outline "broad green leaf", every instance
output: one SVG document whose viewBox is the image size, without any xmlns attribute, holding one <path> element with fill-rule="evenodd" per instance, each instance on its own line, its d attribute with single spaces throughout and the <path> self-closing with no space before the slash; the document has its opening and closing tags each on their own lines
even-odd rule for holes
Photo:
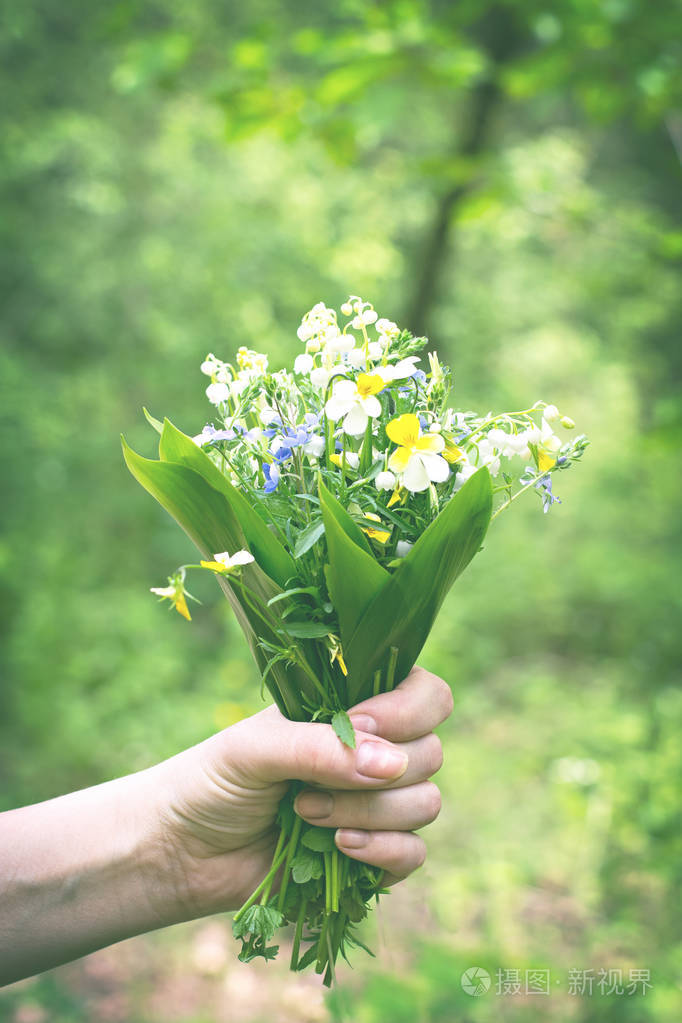
<svg viewBox="0 0 682 1023">
<path fill-rule="evenodd" d="M 325 526 L 329 516 L 333 516 L 337 524 L 354 544 L 372 556 L 372 549 L 366 536 L 347 511 L 326 487 L 320 478 L 318 485 L 319 494 Z"/>
<path fill-rule="evenodd" d="M 352 540 L 348 530 L 364 535 L 320 481 L 319 488 L 328 552 L 328 563 L 325 570 L 330 595 L 338 617 L 343 648 L 354 634 L 366 610 L 389 579 L 388 573 L 382 568 L 371 554 Z M 340 519 L 348 528 L 341 524 Z"/>
<path fill-rule="evenodd" d="M 354 749 L 356 746 L 355 734 L 352 722 L 350 718 L 345 710 L 339 710 L 334 715 L 331 722 L 332 728 L 341 741 L 347 746 Z"/>
<path fill-rule="evenodd" d="M 206 558 L 212 558 L 217 552 L 238 550 L 246 547 L 246 540 L 239 522 L 226 498 L 193 469 L 182 464 L 150 460 L 137 455 L 122 438 L 124 456 L 127 466 L 138 481 L 169 513 L 181 526 Z"/>
<path fill-rule="evenodd" d="M 265 573 L 283 588 L 296 576 L 295 562 L 276 538 L 242 493 L 231 484 L 205 453 L 187 436 L 165 419 L 159 449 L 160 456 L 163 462 L 182 464 L 196 471 L 216 490 L 220 492 L 229 504 L 240 525 L 248 547 Z"/>
<path fill-rule="evenodd" d="M 391 646 L 399 649 L 395 680 L 403 679 L 410 671 L 429 634 L 438 611 L 449 589 L 480 548 L 490 520 L 492 505 L 492 488 L 488 470 L 482 469 L 473 475 L 431 524 L 378 593 L 359 620 L 356 630 L 348 642 L 344 642 L 344 657 L 349 670 L 347 689 L 350 705 L 371 694 L 374 671 L 385 668 Z"/>
<path fill-rule="evenodd" d="M 122 438 L 124 458 L 133 476 L 154 497 L 185 531 L 204 557 L 210 559 L 216 552 L 242 549 L 247 545 L 241 527 L 226 497 L 215 489 L 198 473 L 182 464 L 149 460 L 135 453 Z M 283 713 L 296 720 L 304 719 L 301 702 L 301 693 L 313 698 L 311 683 L 300 669 L 277 663 L 268 674 L 267 685 Z M 264 639 L 274 645 L 280 644 L 280 637 L 270 629 L 249 606 L 244 604 L 224 577 L 215 576 L 229 601 L 245 634 L 261 673 L 265 671 L 269 657 L 259 643 L 259 639 Z M 243 577 L 265 603 L 279 592 L 279 587 L 262 570 L 258 564 L 244 566 Z"/>
</svg>

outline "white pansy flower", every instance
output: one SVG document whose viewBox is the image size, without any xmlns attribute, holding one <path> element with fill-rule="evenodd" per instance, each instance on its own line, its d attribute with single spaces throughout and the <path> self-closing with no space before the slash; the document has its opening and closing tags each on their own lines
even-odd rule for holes
<svg viewBox="0 0 682 1023">
<path fill-rule="evenodd" d="M 351 436 L 361 436 L 365 431 L 369 418 L 377 418 L 381 413 L 381 404 L 375 395 L 384 388 L 384 381 L 379 375 L 361 373 L 356 382 L 345 379 L 335 382 L 332 394 L 325 406 L 325 411 L 328 418 L 334 421 L 341 419 L 344 432 Z"/>
<path fill-rule="evenodd" d="M 213 405 L 219 405 L 229 399 L 230 395 L 230 389 L 225 383 L 216 381 L 210 384 L 206 389 L 206 396 Z"/>
<path fill-rule="evenodd" d="M 254 562 L 254 556 L 249 552 L 245 550 L 238 550 L 232 555 L 227 552 L 215 553 L 213 561 L 200 561 L 202 567 L 208 568 L 217 573 L 222 574 L 233 574 L 237 572 L 244 566 Z"/>
<path fill-rule="evenodd" d="M 383 491 L 394 490 L 396 482 L 396 477 L 394 473 L 385 469 L 384 471 L 380 472 L 375 479 L 375 484 L 378 490 Z"/>
<path fill-rule="evenodd" d="M 312 356 L 309 354 L 299 354 L 294 361 L 294 373 L 299 374 L 308 374 L 312 369 L 314 364 Z"/>
</svg>

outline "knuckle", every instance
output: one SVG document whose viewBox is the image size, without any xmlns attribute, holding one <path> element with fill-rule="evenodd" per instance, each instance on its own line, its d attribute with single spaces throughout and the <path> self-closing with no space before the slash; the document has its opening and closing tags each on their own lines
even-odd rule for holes
<svg viewBox="0 0 682 1023">
<path fill-rule="evenodd" d="M 441 768 L 443 761 L 443 754 L 441 740 L 432 732 L 427 738 L 427 743 L 426 768 L 429 775 L 437 773 Z"/>
<path fill-rule="evenodd" d="M 432 823 L 438 816 L 440 812 L 442 804 L 441 794 L 439 789 L 435 783 L 430 782 L 426 782 L 424 796 L 425 823 Z"/>
<path fill-rule="evenodd" d="M 442 709 L 443 720 L 450 716 L 454 708 L 454 698 L 450 687 L 442 678 L 437 678 L 437 688 L 438 702 Z"/>
<path fill-rule="evenodd" d="M 415 845 L 413 857 L 413 869 L 418 869 L 423 866 L 426 859 L 427 849 L 423 840 L 415 836 Z"/>
</svg>

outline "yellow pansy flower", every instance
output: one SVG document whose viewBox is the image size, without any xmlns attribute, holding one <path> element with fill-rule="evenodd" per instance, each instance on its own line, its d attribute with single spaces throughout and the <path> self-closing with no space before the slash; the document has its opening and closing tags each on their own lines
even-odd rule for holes
<svg viewBox="0 0 682 1023">
<path fill-rule="evenodd" d="M 441 435 L 429 433 L 422 436 L 419 420 L 416 415 L 409 413 L 401 416 L 389 423 L 386 428 L 387 436 L 398 446 L 391 456 L 388 463 L 389 468 L 401 477 L 402 485 L 411 492 L 420 492 L 426 490 L 431 482 L 443 482 L 448 478 L 450 470 L 447 461 L 441 456 L 446 444 Z"/>
<path fill-rule="evenodd" d="M 150 588 L 151 592 L 158 596 L 163 600 L 168 599 L 173 607 L 187 620 L 191 622 L 191 616 L 188 607 L 184 587 L 184 578 L 182 574 L 177 574 L 169 578 L 169 585 L 165 587 L 154 587 Z"/>
<path fill-rule="evenodd" d="M 373 527 L 368 527 L 362 526 L 362 531 L 371 539 L 375 539 L 381 543 L 385 543 L 390 537 L 391 533 L 383 528 L 378 529 Z M 381 524 L 381 520 L 379 516 L 374 513 L 368 512 L 364 513 L 364 518 Z"/>
<path fill-rule="evenodd" d="M 385 386 L 384 380 L 377 374 L 360 373 L 356 381 L 342 379 L 335 382 L 332 395 L 326 403 L 325 410 L 327 417 L 333 421 L 343 420 L 342 426 L 345 433 L 352 436 L 359 436 L 364 433 L 369 419 L 377 418 L 381 413 L 381 404 L 376 396 Z"/>
<path fill-rule="evenodd" d="M 232 555 L 227 552 L 218 553 L 214 555 L 214 561 L 200 561 L 201 566 L 221 574 L 229 574 L 235 572 L 245 565 L 253 562 L 254 558 L 252 554 L 245 550 L 241 550 Z"/>
</svg>

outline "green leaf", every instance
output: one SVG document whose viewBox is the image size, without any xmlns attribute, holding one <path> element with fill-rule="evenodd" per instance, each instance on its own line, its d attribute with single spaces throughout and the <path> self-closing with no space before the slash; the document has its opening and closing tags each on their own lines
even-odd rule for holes
<svg viewBox="0 0 682 1023">
<path fill-rule="evenodd" d="M 356 745 L 354 729 L 350 718 L 345 710 L 339 710 L 334 715 L 331 722 L 332 728 L 341 741 L 347 746 L 354 749 Z"/>
<path fill-rule="evenodd" d="M 198 473 L 182 464 L 149 460 L 135 453 L 122 438 L 124 458 L 132 474 L 139 482 L 181 526 L 206 559 L 211 559 L 216 552 L 242 549 L 247 545 L 241 526 L 224 494 L 215 489 Z M 315 695 L 310 682 L 301 670 L 280 663 L 272 666 L 266 682 L 282 713 L 295 720 L 303 720 L 305 716 L 301 704 L 301 692 L 311 697 Z M 265 671 L 268 659 L 259 641 L 265 639 L 276 646 L 281 644 L 280 638 L 266 627 L 252 609 L 242 603 L 224 576 L 215 576 L 227 597 L 244 632 L 261 673 Z M 265 603 L 279 592 L 279 588 L 262 570 L 259 564 L 245 566 L 243 573 L 250 586 Z"/>
<path fill-rule="evenodd" d="M 157 433 L 161 434 L 163 429 L 163 424 L 157 419 L 151 415 L 145 407 L 143 407 L 143 412 L 147 420 Z"/>
<path fill-rule="evenodd" d="M 324 533 L 325 530 L 324 521 L 320 519 L 313 522 L 300 533 L 295 544 L 293 555 L 295 559 L 299 558 L 311 548 Z"/>
<path fill-rule="evenodd" d="M 206 558 L 212 558 L 215 553 L 242 549 L 246 542 L 241 526 L 228 501 L 199 474 L 185 465 L 146 459 L 134 452 L 122 438 L 123 451 L 126 464 L 135 478 L 172 516 L 181 526 Z"/>
<path fill-rule="evenodd" d="M 320 478 L 318 484 L 320 503 L 323 513 L 324 522 L 326 526 L 330 518 L 334 519 L 337 525 L 354 544 L 371 556 L 372 552 L 368 539 L 347 511 L 325 486 Z"/>
<path fill-rule="evenodd" d="M 302 845 L 311 850 L 318 852 L 332 852 L 335 848 L 334 838 L 335 830 L 333 829 L 311 826 L 308 830 L 303 833 L 301 840 Z"/>
<path fill-rule="evenodd" d="M 480 469 L 467 482 L 426 530 L 367 607 L 350 639 L 346 641 L 342 633 L 344 656 L 348 668 L 347 691 L 350 704 L 371 695 L 373 672 L 386 667 L 390 648 L 395 646 L 399 652 L 395 679 L 402 679 L 408 674 L 427 639 L 438 611 L 449 589 L 480 548 L 489 524 L 492 507 L 492 487 L 488 469 Z"/>
<path fill-rule="evenodd" d="M 300 884 L 306 883 L 310 880 L 315 880 L 321 878 L 323 871 L 323 861 L 322 856 L 312 850 L 300 847 L 292 861 L 292 876 L 295 883 Z"/>
<path fill-rule="evenodd" d="M 233 486 L 205 453 L 187 436 L 165 419 L 159 449 L 161 461 L 184 465 L 194 470 L 226 499 L 240 525 L 248 547 L 265 573 L 284 589 L 297 573 L 295 562 L 276 538 L 243 494 Z"/>
<path fill-rule="evenodd" d="M 328 563 L 325 570 L 330 595 L 339 620 L 343 649 L 355 632 L 367 609 L 390 578 L 385 569 L 380 566 L 371 553 L 352 539 L 350 533 L 364 536 L 351 518 L 320 481 L 319 487 L 328 551 Z"/>
<path fill-rule="evenodd" d="M 308 639 L 317 638 L 321 638 L 330 634 L 331 627 L 323 623 L 302 621 L 282 621 L 282 631 L 295 638 L 303 638 Z"/>
</svg>

